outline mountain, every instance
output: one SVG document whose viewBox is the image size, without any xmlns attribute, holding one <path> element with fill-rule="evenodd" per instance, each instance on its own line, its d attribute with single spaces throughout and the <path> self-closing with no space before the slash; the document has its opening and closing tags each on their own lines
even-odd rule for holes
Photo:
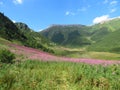
<svg viewBox="0 0 120 90">
<path fill-rule="evenodd" d="M 35 48 L 39 48 L 43 50 L 43 51 L 52 52 L 54 52 L 47 47 L 49 47 L 51 42 L 40 34 L 41 33 L 36 32 L 28 27 L 29 26 L 24 23 L 18 22 L 14 24 L 17 26 L 17 27 L 27 38 L 26 42 L 24 44 L 25 46 L 29 46 Z"/>
<path fill-rule="evenodd" d="M 97 24 L 90 27 L 92 28 L 91 31 L 92 31 L 91 40 L 92 40 L 96 43 L 93 43 L 90 47 L 89 45 L 88 50 L 97 51 L 103 51 L 114 52 L 118 52 L 116 53 L 120 52 L 120 36 L 119 38 L 120 34 L 120 18 L 116 18 L 114 19 L 113 19 L 109 21 L 105 22 L 101 24 Z"/>
<path fill-rule="evenodd" d="M 36 32 L 28 27 L 29 26 L 24 23 L 18 22 L 14 24 L 18 27 L 18 28 L 28 39 L 28 41 L 31 40 L 29 41 L 34 42 L 41 44 L 39 43 L 43 44 L 47 44 L 46 45 L 50 43 L 50 41 L 49 41 L 39 33 L 37 32 Z M 35 44 L 36 43 L 34 43 L 34 44 Z"/>
<path fill-rule="evenodd" d="M 119 29 L 105 36 L 104 35 L 104 39 L 103 37 L 99 42 L 97 42 L 88 47 L 88 50 L 97 51 L 102 51 L 115 52 L 120 53 L 120 27 Z"/>
<path fill-rule="evenodd" d="M 105 38 L 103 37 L 115 31 L 120 29 L 120 18 L 116 18 L 105 22 L 94 25 L 90 27 L 90 30 L 92 33 L 91 39 L 94 41 L 98 41 L 102 39 L 103 38 Z"/>
<path fill-rule="evenodd" d="M 53 51 L 49 49 L 50 44 L 51 42 L 45 38 L 39 33 L 36 32 L 29 28 L 26 24 L 22 23 L 18 22 L 20 23 L 14 23 L 6 16 L 2 13 L 0 13 L 0 37 L 8 40 L 14 42 L 18 43 L 18 42 L 22 44 L 23 45 L 35 48 L 38 48 L 44 51 L 50 52 L 54 52 Z"/>
<path fill-rule="evenodd" d="M 17 41 L 26 46 L 37 48 L 38 48 L 44 51 L 50 52 L 54 53 L 53 52 L 49 47 L 53 44 L 50 43 L 54 42 L 58 44 L 59 45 L 77 47 L 81 47 L 88 45 L 87 50 L 94 51 L 101 51 L 118 52 L 116 53 L 120 52 L 120 37 L 119 39 L 120 31 L 120 18 L 111 19 L 111 20 L 105 22 L 90 26 L 81 25 L 77 24 L 71 25 L 53 25 L 44 30 L 40 32 L 36 32 L 28 27 L 29 26 L 25 24 L 20 22 L 14 23 L 7 17 L 2 13 L 0 13 L 0 37 L 6 39 L 10 41 Z"/>
<path fill-rule="evenodd" d="M 90 45 L 91 43 L 90 39 L 89 41 L 89 37 L 90 33 L 87 31 L 87 27 L 83 25 L 53 25 L 48 28 L 40 32 L 41 34 L 49 39 L 54 42 L 61 45 L 64 45 L 77 46 Z"/>
<path fill-rule="evenodd" d="M 80 25 L 54 25 L 40 32 L 41 34 L 49 39 L 54 42 L 61 45 L 66 46 L 64 45 L 70 46 L 68 45 L 73 46 L 84 46 L 88 45 L 88 48 L 86 49 L 93 51 L 103 51 L 116 52 L 120 52 L 120 37 L 119 39 L 120 31 L 120 18 L 115 18 L 113 19 L 112 19 L 108 21 L 101 23 L 90 26 Z"/>
<path fill-rule="evenodd" d="M 27 39 L 24 35 L 16 26 L 11 20 L 2 13 L 0 13 L 0 37 L 4 38 L 8 40 L 14 40 L 25 41 Z"/>
</svg>

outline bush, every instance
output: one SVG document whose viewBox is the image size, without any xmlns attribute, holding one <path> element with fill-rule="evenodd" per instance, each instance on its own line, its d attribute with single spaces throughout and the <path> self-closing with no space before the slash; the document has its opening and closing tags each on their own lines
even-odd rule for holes
<svg viewBox="0 0 120 90">
<path fill-rule="evenodd" d="M 4 49 L 5 50 L 1 50 L 0 53 L 0 62 L 5 63 L 13 63 L 13 61 L 15 58 L 15 54 L 14 54 L 8 50 Z"/>
</svg>

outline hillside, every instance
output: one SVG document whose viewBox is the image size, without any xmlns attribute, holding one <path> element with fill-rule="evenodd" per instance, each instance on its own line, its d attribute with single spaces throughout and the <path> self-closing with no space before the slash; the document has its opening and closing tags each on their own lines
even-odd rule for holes
<svg viewBox="0 0 120 90">
<path fill-rule="evenodd" d="M 120 52 L 120 29 L 116 31 L 114 31 L 114 32 L 109 34 L 109 35 L 106 36 L 98 42 L 96 42 L 96 43 L 91 45 L 88 49 L 90 50 L 99 51 L 103 51 L 116 52 Z"/>
<path fill-rule="evenodd" d="M 87 45 L 89 45 L 91 43 L 89 39 L 89 37 L 90 33 L 87 31 L 87 27 L 83 25 L 54 25 L 50 27 L 45 30 L 41 31 L 40 33 L 52 41 L 58 44 L 63 45 L 80 46 Z"/>
<path fill-rule="evenodd" d="M 74 47 L 85 47 L 87 44 L 88 48 L 87 49 L 91 51 L 103 51 L 116 52 L 120 52 L 120 42 L 119 44 L 120 38 L 119 39 L 120 31 L 120 18 L 116 18 L 106 22 L 90 26 L 80 25 L 53 25 L 46 29 L 40 32 L 36 32 L 28 27 L 26 24 L 20 22 L 14 23 L 7 17 L 4 14 L 0 13 L 0 37 L 1 37 L 10 41 L 15 42 L 19 42 L 23 45 L 35 48 L 38 48 L 44 51 L 50 52 L 54 53 L 52 52 L 54 51 L 49 48 L 52 44 L 51 45 L 51 41 L 57 43 L 58 45 Z M 53 50 L 53 47 L 52 48 Z"/>
<path fill-rule="evenodd" d="M 0 37 L 4 38 L 8 40 L 12 40 L 25 41 L 27 39 L 24 35 L 16 26 L 9 18 L 4 15 L 5 14 L 0 13 Z"/>
<path fill-rule="evenodd" d="M 41 44 L 45 45 L 49 45 L 50 41 L 49 41 L 39 33 L 36 32 L 29 28 L 28 25 L 27 25 L 24 23 L 19 22 L 15 23 L 15 24 L 20 31 L 27 37 L 27 42 L 26 40 L 27 44 L 34 44 L 32 46 L 36 44 L 38 44 L 41 45 L 39 44 L 43 45 Z M 37 45 L 36 46 L 37 48 Z M 38 47 L 39 47 L 39 46 L 38 45 Z"/>
<path fill-rule="evenodd" d="M 49 41 L 38 33 L 30 29 L 26 24 L 22 23 L 14 23 L 6 16 L 4 14 L 0 13 L 0 37 L 8 40 L 18 44 L 18 43 L 23 45 L 31 47 L 36 48 L 42 49 L 44 51 L 51 52 L 53 51 L 49 49 L 48 46 L 50 46 L 50 41 Z"/>
<path fill-rule="evenodd" d="M 34 31 L 28 27 L 29 26 L 24 23 L 18 22 L 16 23 L 15 24 L 20 31 L 27 37 L 27 39 L 25 43 L 23 42 L 24 45 L 27 46 L 40 49 L 47 52 L 52 52 L 53 54 L 53 50 L 49 49 L 50 44 L 51 42 L 40 34 L 40 33 Z"/>
<path fill-rule="evenodd" d="M 119 39 L 120 31 L 120 18 L 114 18 L 116 19 L 112 19 L 103 23 L 96 24 L 91 26 L 77 25 L 55 25 L 48 28 L 40 32 L 41 34 L 49 39 L 54 42 L 61 45 L 66 46 L 64 45 L 69 46 L 69 45 L 71 46 L 75 46 L 73 47 L 80 46 L 84 46 L 89 45 L 89 50 L 94 51 L 94 50 L 97 51 L 118 51 L 116 52 L 120 51 L 118 50 L 120 46 L 119 47 L 120 43 L 119 45 L 120 37 Z"/>
<path fill-rule="evenodd" d="M 109 21 L 107 21 L 103 23 L 96 24 L 91 26 L 79 25 L 54 25 L 40 32 L 40 33 L 54 42 L 62 45 L 70 44 L 71 42 L 68 41 L 71 40 L 75 40 L 74 44 L 78 44 L 77 41 L 80 42 L 85 41 L 83 40 L 77 40 L 81 38 L 80 37 L 86 38 L 86 39 L 89 43 L 90 39 L 95 42 L 98 41 L 104 37 L 105 36 L 119 29 L 120 27 L 120 18 L 116 18 L 114 19 L 113 19 Z"/>
<path fill-rule="evenodd" d="M 90 30 L 92 33 L 91 39 L 94 41 L 98 41 L 102 39 L 103 38 L 105 38 L 103 37 L 115 31 L 120 29 L 120 18 L 116 18 L 102 23 L 96 24 L 90 27 Z"/>
<path fill-rule="evenodd" d="M 120 52 L 120 41 L 119 43 L 120 39 L 119 37 L 120 33 L 120 18 L 116 18 L 111 20 L 106 22 L 105 22 L 102 24 L 97 24 L 93 26 L 92 27 L 92 33 L 93 33 L 91 37 L 91 39 L 95 41 L 95 43 L 93 43 L 90 47 L 89 45 L 88 50 L 97 51 L 103 51 L 114 52 L 118 52 L 116 53 Z"/>
</svg>

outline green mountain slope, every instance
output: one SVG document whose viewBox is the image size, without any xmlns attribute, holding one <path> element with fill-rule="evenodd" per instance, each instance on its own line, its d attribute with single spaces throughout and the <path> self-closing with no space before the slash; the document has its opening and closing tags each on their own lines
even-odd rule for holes
<svg viewBox="0 0 120 90">
<path fill-rule="evenodd" d="M 38 48 L 44 51 L 51 52 L 53 51 L 49 49 L 48 46 L 50 46 L 50 41 L 49 41 L 38 33 L 30 29 L 26 24 L 22 23 L 13 23 L 9 18 L 4 15 L 5 14 L 0 13 L 0 37 L 16 43 L 19 43 L 23 45 L 31 47 Z"/>
<path fill-rule="evenodd" d="M 98 41 L 104 38 L 104 36 L 105 36 L 115 31 L 120 29 L 120 18 L 116 18 L 114 19 L 113 19 L 109 21 L 107 21 L 101 24 L 100 23 L 92 26 L 90 28 L 91 33 L 92 31 L 91 39 L 94 41 Z"/>
<path fill-rule="evenodd" d="M 26 39 L 26 37 L 24 35 L 14 24 L 8 17 L 4 16 L 4 14 L 0 13 L 0 37 L 10 40 L 14 40 L 25 41 Z"/>
<path fill-rule="evenodd" d="M 28 42 L 32 41 L 31 42 L 35 42 L 40 44 L 44 44 L 45 45 L 45 44 L 47 45 L 48 44 L 50 43 L 50 41 L 48 41 L 45 37 L 42 36 L 40 33 L 36 32 L 29 28 L 25 23 L 21 23 L 21 22 L 15 23 L 16 26 L 19 28 L 20 31 L 22 32 L 27 38 L 28 39 Z M 29 40 L 31 40 L 29 41 Z M 35 43 L 34 44 L 35 44 Z"/>
<path fill-rule="evenodd" d="M 120 18 L 113 19 L 109 21 L 103 22 L 105 23 L 97 24 L 92 26 L 78 25 L 54 25 L 40 32 L 36 32 L 29 28 L 26 24 L 22 23 L 14 23 L 7 17 L 4 14 L 0 13 L 0 37 L 6 39 L 10 41 L 16 41 L 21 42 L 21 44 L 25 45 L 30 47 L 39 48 L 43 50 L 49 52 L 53 52 L 49 48 L 51 45 L 51 41 L 54 42 L 58 44 L 59 45 L 76 47 L 79 46 L 84 46 L 88 45 L 88 50 L 95 51 L 103 51 L 116 52 L 120 52 L 120 37 L 119 39 L 120 31 Z M 45 38 L 46 36 L 47 38 L 47 39 Z M 48 40 L 52 40 L 50 41 Z"/>
<path fill-rule="evenodd" d="M 92 45 L 88 47 L 88 50 L 97 51 L 101 51 L 116 52 L 120 52 L 120 36 L 119 38 L 120 34 L 120 18 L 117 18 L 113 19 L 102 24 L 98 24 L 91 27 L 92 28 L 91 30 L 92 34 L 91 37 L 91 41 L 92 39 L 95 43 L 92 44 Z"/>
<path fill-rule="evenodd" d="M 40 33 L 52 41 L 56 43 L 64 46 L 66 45 L 70 45 L 75 47 L 78 46 L 84 46 L 89 45 L 88 48 L 88 50 L 95 51 L 103 51 L 116 52 L 120 52 L 120 37 L 119 39 L 120 31 L 120 18 L 116 18 L 105 22 L 90 26 L 78 25 L 55 25 L 50 27 L 45 30 L 41 31 Z"/>
<path fill-rule="evenodd" d="M 19 28 L 19 29 L 27 38 L 26 43 L 25 41 L 24 45 L 29 46 L 35 48 L 39 48 L 43 50 L 43 51 L 52 52 L 54 52 L 47 47 L 49 47 L 51 42 L 40 34 L 40 33 L 34 31 L 28 27 L 25 23 L 18 22 L 14 24 Z"/>
<path fill-rule="evenodd" d="M 90 50 L 99 51 L 103 51 L 116 52 L 120 52 L 120 29 L 117 29 L 119 30 L 112 32 L 114 33 L 111 33 L 103 38 L 104 39 L 100 39 L 102 40 L 91 45 L 88 49 Z"/>
<path fill-rule="evenodd" d="M 120 18 L 114 18 L 116 19 L 112 19 L 108 21 L 102 23 L 96 24 L 92 26 L 92 31 L 95 31 L 99 29 L 99 28 L 103 28 L 104 27 L 108 28 L 108 30 L 113 32 L 114 31 L 118 30 L 120 27 Z"/>
<path fill-rule="evenodd" d="M 58 44 L 63 45 L 80 46 L 87 45 L 89 45 L 91 43 L 89 39 L 89 37 L 90 33 L 87 31 L 87 27 L 83 25 L 54 25 L 50 27 L 45 30 L 41 31 L 40 33 L 52 41 Z"/>
</svg>

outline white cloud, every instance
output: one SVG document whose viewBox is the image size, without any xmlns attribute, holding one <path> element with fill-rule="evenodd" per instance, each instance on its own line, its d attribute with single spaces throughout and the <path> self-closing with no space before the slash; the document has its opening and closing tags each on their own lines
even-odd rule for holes
<svg viewBox="0 0 120 90">
<path fill-rule="evenodd" d="M 11 21 L 14 23 L 16 23 L 16 21 L 14 20 Z"/>
<path fill-rule="evenodd" d="M 23 2 L 23 0 L 13 0 L 13 3 L 16 4 L 22 4 Z"/>
<path fill-rule="evenodd" d="M 74 16 L 76 14 L 74 12 L 66 11 L 65 15 L 67 16 L 70 15 Z"/>
<path fill-rule="evenodd" d="M 114 20 L 112 19 L 120 18 L 120 16 L 116 16 L 118 17 L 109 18 L 109 20 Z"/>
<path fill-rule="evenodd" d="M 115 0 L 111 2 L 110 1 L 110 5 L 115 5 L 119 2 Z"/>
<path fill-rule="evenodd" d="M 87 10 L 87 8 L 85 7 L 80 8 L 82 9 L 78 9 L 78 11 L 83 11 L 83 12 Z"/>
<path fill-rule="evenodd" d="M 109 1 L 108 0 L 104 0 L 103 4 L 107 4 Z"/>
<path fill-rule="evenodd" d="M 68 10 L 65 14 L 65 15 L 69 15 L 70 13 Z"/>
<path fill-rule="evenodd" d="M 104 22 L 112 20 L 118 18 L 120 19 L 120 16 L 115 17 L 111 18 L 110 17 L 109 15 L 102 15 L 104 16 L 97 17 L 93 20 L 93 24 L 104 23 Z"/>
<path fill-rule="evenodd" d="M 93 20 L 93 24 L 101 23 L 105 21 L 108 21 L 110 19 L 109 16 L 110 15 L 102 15 L 104 16 L 97 17 Z"/>
<path fill-rule="evenodd" d="M 116 11 L 118 9 L 114 8 L 110 10 L 110 13 L 112 13 Z"/>
<path fill-rule="evenodd" d="M 76 11 L 80 12 L 82 12 L 80 11 L 84 12 L 88 10 L 91 6 L 89 5 L 86 6 L 81 8 Z"/>
</svg>

